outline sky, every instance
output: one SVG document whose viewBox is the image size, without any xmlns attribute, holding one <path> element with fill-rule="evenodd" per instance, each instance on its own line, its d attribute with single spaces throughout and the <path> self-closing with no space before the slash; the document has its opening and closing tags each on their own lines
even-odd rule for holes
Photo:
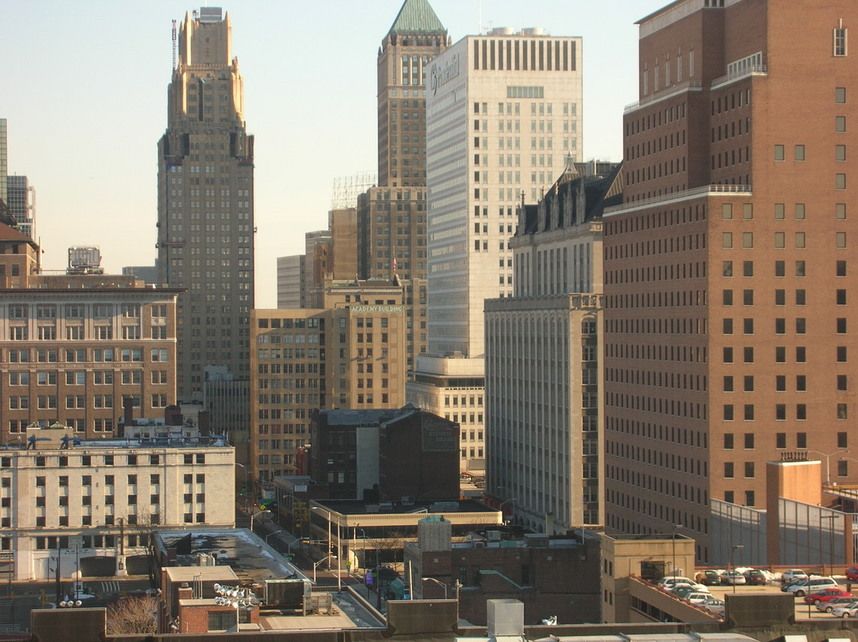
<svg viewBox="0 0 858 642">
<path fill-rule="evenodd" d="M 27 175 L 36 189 L 36 224 L 45 270 L 64 270 L 68 246 L 99 245 L 107 272 L 118 273 L 124 265 L 154 265 L 157 210 L 157 142 L 166 128 L 166 92 L 172 68 L 171 21 L 198 7 L 173 0 L 150 0 L 134 3 L 127 0 L 0 0 L 0 54 L 4 58 L 0 118 L 8 119 L 9 173 Z M 276 307 L 276 257 L 303 253 L 305 232 L 326 228 L 334 179 L 377 170 L 376 65 L 378 49 L 403 0 L 239 0 L 223 6 L 233 18 L 233 54 L 238 57 L 245 88 L 245 120 L 255 139 L 256 308 Z M 668 0 L 429 0 L 454 43 L 466 35 L 498 27 L 543 27 L 552 35 L 583 36 L 584 110 L 584 158 L 622 160 L 622 108 L 637 99 L 637 20 L 666 4 Z"/>
</svg>

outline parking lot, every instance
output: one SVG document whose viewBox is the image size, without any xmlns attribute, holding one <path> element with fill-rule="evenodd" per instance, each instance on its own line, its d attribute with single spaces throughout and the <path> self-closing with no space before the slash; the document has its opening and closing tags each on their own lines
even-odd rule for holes
<svg viewBox="0 0 858 642">
<path fill-rule="evenodd" d="M 796 620 L 821 619 L 831 619 L 834 617 L 827 613 L 818 611 L 814 605 L 806 605 L 803 598 L 795 598 L 795 614 Z M 735 589 L 736 594 L 750 595 L 755 594 L 783 594 L 780 589 L 781 587 L 780 582 L 763 586 L 737 585 Z M 709 589 L 712 595 L 717 598 L 723 600 L 728 595 L 733 593 L 734 587 L 730 586 L 710 586 Z M 841 578 L 836 578 L 841 580 L 841 586 L 845 591 L 847 588 Z M 855 594 L 858 595 L 858 587 L 856 587 Z"/>
</svg>

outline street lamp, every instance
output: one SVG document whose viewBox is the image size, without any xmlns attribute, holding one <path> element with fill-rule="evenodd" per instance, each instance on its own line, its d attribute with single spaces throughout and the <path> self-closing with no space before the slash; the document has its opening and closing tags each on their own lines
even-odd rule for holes
<svg viewBox="0 0 858 642">
<path fill-rule="evenodd" d="M 676 549 L 675 545 L 676 541 L 677 529 L 683 528 L 683 524 L 673 524 L 672 538 L 672 569 L 674 579 L 677 575 L 676 566 Z"/>
<path fill-rule="evenodd" d="M 421 578 L 423 582 L 432 582 L 439 585 L 439 586 L 443 587 L 444 591 L 444 598 L 446 601 L 448 594 L 448 588 L 446 584 L 435 578 L 431 577 L 425 577 Z"/>
<path fill-rule="evenodd" d="M 829 537 L 829 556 L 830 572 L 833 573 L 834 559 L 834 520 L 841 516 L 837 514 L 833 514 L 825 515 L 819 514 L 820 524 L 820 532 L 822 529 L 822 520 L 830 520 L 828 525 Z M 820 559 L 821 566 L 823 567 L 823 574 L 825 573 L 824 560 Z M 820 543 L 820 550 L 822 547 Z M 820 542 L 822 541 L 820 536 Z"/>
<path fill-rule="evenodd" d="M 316 572 L 319 565 L 326 561 L 330 559 L 330 555 L 327 555 L 318 561 L 313 563 L 313 583 L 316 584 L 317 582 L 317 576 Z"/>
<path fill-rule="evenodd" d="M 730 558 L 730 576 L 731 582 L 733 586 L 733 593 L 736 594 L 736 579 L 731 572 L 734 570 L 734 554 L 736 550 L 744 549 L 744 544 L 736 544 L 731 547 Z"/>
<path fill-rule="evenodd" d="M 250 519 L 250 531 L 253 532 L 254 522 L 254 518 L 258 516 L 260 516 L 264 514 L 271 514 L 271 510 L 265 509 L 253 514 L 251 514 Z"/>
<path fill-rule="evenodd" d="M 249 473 L 249 471 L 245 465 L 238 462 L 234 462 L 236 467 L 237 467 L 244 471 L 244 494 L 245 492 L 244 501 L 244 505 L 245 511 L 247 510 L 248 500 Z"/>
<path fill-rule="evenodd" d="M 265 535 L 265 543 L 268 544 L 268 539 L 274 535 L 277 535 L 281 533 L 286 532 L 282 529 L 280 529 Z"/>
<path fill-rule="evenodd" d="M 331 527 L 332 515 L 329 510 L 320 506 L 314 506 L 310 509 L 326 513 L 328 525 L 328 549 L 329 555 L 327 556 L 328 562 L 328 570 L 331 571 L 330 556 L 332 545 L 331 536 L 332 538 Z M 341 572 L 341 547 L 340 524 L 338 519 L 337 530 L 337 553 L 336 557 L 337 561 L 337 573 L 338 591 L 342 591 Z"/>
</svg>

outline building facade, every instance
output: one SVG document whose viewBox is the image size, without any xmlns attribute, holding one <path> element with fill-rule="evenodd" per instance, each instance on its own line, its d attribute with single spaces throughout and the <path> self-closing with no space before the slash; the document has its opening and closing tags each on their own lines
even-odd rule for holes
<svg viewBox="0 0 858 642">
<path fill-rule="evenodd" d="M 178 60 L 168 91 L 168 126 L 158 145 L 158 254 L 159 282 L 185 290 L 178 305 L 179 363 L 179 398 L 194 402 L 202 399 L 203 371 L 206 365 L 226 365 L 239 379 L 248 377 L 249 349 L 249 314 L 254 302 L 253 137 L 247 134 L 244 120 L 243 81 L 232 50 L 230 17 L 217 8 L 204 8 L 183 20 L 179 30 Z"/>
<path fill-rule="evenodd" d="M 18 229 L 32 239 L 36 239 L 35 232 L 35 190 L 26 176 L 11 175 L 6 178 L 7 190 L 7 198 L 6 202 L 9 214 L 15 219 Z"/>
<path fill-rule="evenodd" d="M 7 204 L 7 185 L 8 163 L 7 121 L 5 118 L 0 118 L 0 200 Z"/>
<path fill-rule="evenodd" d="M 251 476 L 265 484 L 278 475 L 296 474 L 295 454 L 309 439 L 310 411 L 322 408 L 380 409 L 401 407 L 405 402 L 406 352 L 406 319 L 401 285 L 373 282 L 328 283 L 324 294 L 323 307 L 294 310 L 254 310 L 251 341 L 251 363 L 254 374 L 250 383 L 251 431 Z"/>
<path fill-rule="evenodd" d="M 277 309 L 293 309 L 305 307 L 302 284 L 305 278 L 305 255 L 294 255 L 277 258 Z"/>
<path fill-rule="evenodd" d="M 541 29 L 496 29 L 486 36 L 468 36 L 446 50 L 433 61 L 427 81 L 428 289 L 428 356 L 419 358 L 408 400 L 419 404 L 445 400 L 460 400 L 457 389 L 473 390 L 481 406 L 484 393 L 484 300 L 513 294 L 513 253 L 509 244 L 516 224 L 514 215 L 524 191 L 533 201 L 562 172 L 568 154 L 577 160 L 582 154 L 581 118 L 582 112 L 581 38 L 549 37 Z M 475 436 L 474 442 L 463 442 L 463 470 L 481 473 L 485 469 L 483 408 L 474 413 L 475 422 L 462 425 L 462 438 Z M 424 407 L 443 416 L 450 412 L 442 404 Z"/>
<path fill-rule="evenodd" d="M 516 236 L 510 241 L 514 252 L 515 296 L 486 301 L 486 426 L 488 461 L 487 489 L 501 501 L 509 501 L 515 518 L 535 530 L 551 534 L 585 526 L 594 527 L 604 524 L 603 451 L 603 390 L 602 213 L 606 204 L 622 202 L 622 181 L 619 165 L 603 165 L 604 174 L 582 175 L 572 163 L 536 207 L 520 208 Z"/>
<path fill-rule="evenodd" d="M 79 562 L 82 577 L 148 572 L 149 539 L 154 528 L 187 528 L 196 525 L 234 527 L 234 450 L 218 441 L 183 434 L 172 437 L 155 426 L 130 429 L 123 439 L 87 441 L 77 439 L 78 431 L 70 427 L 28 428 L 20 447 L 6 449 L 0 458 L 0 523 L 0 550 L 13 552 L 16 580 L 45 580 L 53 578 L 59 562 L 59 576 L 72 577 Z"/>
<path fill-rule="evenodd" d="M 31 422 L 46 426 L 58 422 L 73 428 L 81 439 L 110 439 L 116 435 L 116 418 L 122 415 L 125 402 L 131 403 L 133 417 L 152 418 L 162 416 L 166 407 L 176 402 L 176 290 L 147 288 L 133 278 L 98 275 L 35 275 L 38 247 L 16 230 L 11 230 L 20 240 L 0 240 L 0 258 L 21 259 L 1 266 L 10 276 L 0 284 L 0 393 L 0 443 L 21 443 Z"/>
<path fill-rule="evenodd" d="M 710 560 L 710 501 L 716 499 L 749 507 L 760 506 L 766 493 L 765 464 L 786 449 L 819 453 L 838 460 L 848 447 L 855 407 L 849 353 L 856 349 L 849 327 L 854 302 L 849 299 L 854 246 L 847 233 L 850 197 L 847 123 L 852 111 L 850 89 L 856 70 L 856 57 L 848 55 L 846 20 L 855 9 L 848 1 L 775 3 L 762 0 L 684 0 L 669 5 L 640 21 L 640 99 L 624 113 L 625 204 L 605 212 L 606 378 L 606 460 L 608 531 L 624 533 L 665 533 L 678 524 L 697 541 L 697 559 Z M 845 459 L 836 463 L 836 481 L 854 483 L 858 470 Z M 804 51 L 802 64 L 794 67 L 795 51 Z"/>
</svg>

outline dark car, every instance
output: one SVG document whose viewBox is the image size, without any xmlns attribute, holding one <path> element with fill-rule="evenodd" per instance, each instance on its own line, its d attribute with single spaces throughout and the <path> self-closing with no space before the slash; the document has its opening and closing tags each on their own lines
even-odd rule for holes
<svg viewBox="0 0 858 642">
<path fill-rule="evenodd" d="M 755 569 L 745 572 L 746 583 L 749 585 L 767 585 L 767 580 L 766 575 L 762 571 Z"/>
<path fill-rule="evenodd" d="M 721 584 L 721 575 L 717 572 L 713 570 L 705 570 L 700 576 L 698 581 L 703 584 L 707 586 L 717 586 Z"/>
<path fill-rule="evenodd" d="M 848 582 L 858 582 L 858 567 L 854 566 L 851 566 L 846 569 L 845 574 Z"/>
</svg>

